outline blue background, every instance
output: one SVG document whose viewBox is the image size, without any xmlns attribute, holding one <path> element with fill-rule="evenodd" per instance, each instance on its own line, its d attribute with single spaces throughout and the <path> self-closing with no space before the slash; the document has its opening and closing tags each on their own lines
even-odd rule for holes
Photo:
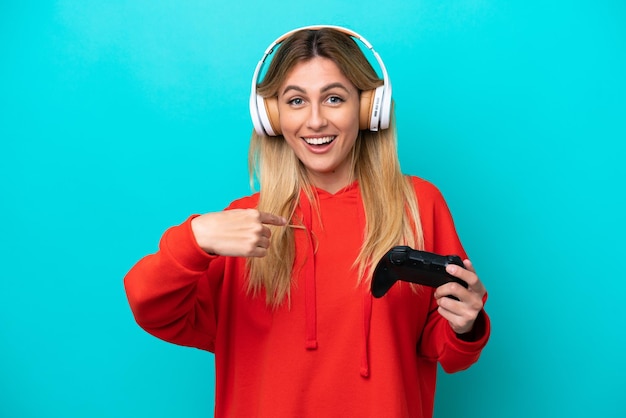
<svg viewBox="0 0 626 418">
<path fill-rule="evenodd" d="M 2 1 L 0 11 L 0 417 L 208 417 L 213 413 L 213 357 L 201 351 L 173 346 L 145 334 L 134 322 L 121 285 L 124 274 L 143 255 L 153 252 L 163 231 L 194 213 L 218 210 L 249 192 L 246 157 L 251 127 L 247 109 L 251 73 L 267 45 L 281 34 L 298 26 L 322 23 L 343 25 L 363 34 L 383 57 L 393 82 L 403 171 L 421 176 L 437 184 L 448 200 L 464 243 L 491 295 L 487 307 L 493 321 L 493 336 L 479 363 L 466 372 L 440 376 L 435 417 L 625 417 L 626 359 L 624 251 L 624 200 L 626 117 L 626 3 L 617 0 L 561 1 L 342 1 L 292 2 L 243 0 L 234 2 L 184 1 Z"/>
</svg>

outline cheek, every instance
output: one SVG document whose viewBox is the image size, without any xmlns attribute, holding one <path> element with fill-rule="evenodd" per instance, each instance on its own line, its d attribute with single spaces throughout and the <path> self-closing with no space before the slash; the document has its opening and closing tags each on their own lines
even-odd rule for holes
<svg viewBox="0 0 626 418">
<path fill-rule="evenodd" d="M 299 127 L 300 123 L 294 116 L 292 112 L 284 111 L 279 113 L 279 124 L 283 133 L 284 134 L 288 133 L 292 133 Z"/>
<path fill-rule="evenodd" d="M 350 111 L 345 113 L 341 119 L 341 125 L 343 130 L 352 134 L 357 135 L 359 130 L 359 109 L 357 108 L 355 109 L 350 109 Z"/>
<path fill-rule="evenodd" d="M 360 105 L 359 101 L 355 99 L 351 101 L 350 106 L 346 106 L 342 115 L 344 122 L 344 126 L 348 126 L 353 127 L 358 130 L 359 125 L 360 109 Z"/>
<path fill-rule="evenodd" d="M 285 133 L 283 130 L 283 136 L 287 145 L 294 149 L 297 142 L 295 137 L 291 134 L 289 133 Z"/>
<path fill-rule="evenodd" d="M 302 143 L 300 139 L 297 137 L 293 131 L 285 130 L 284 126 L 282 129 L 283 129 L 282 133 L 284 140 L 289 147 L 297 154 L 300 152 L 300 148 L 302 147 Z"/>
</svg>

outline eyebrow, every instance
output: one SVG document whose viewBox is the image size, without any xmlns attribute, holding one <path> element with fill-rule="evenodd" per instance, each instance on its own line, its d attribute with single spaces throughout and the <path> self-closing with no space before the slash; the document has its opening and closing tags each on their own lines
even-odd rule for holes
<svg viewBox="0 0 626 418">
<path fill-rule="evenodd" d="M 343 84 L 339 82 L 335 82 L 327 85 L 323 87 L 320 91 L 324 93 L 335 88 L 339 88 L 344 90 L 347 92 L 349 92 L 348 88 Z M 285 88 L 282 92 L 283 95 L 290 91 L 290 90 L 294 90 L 300 92 L 304 94 L 306 93 L 306 90 L 298 86 L 294 85 L 289 85 L 285 87 Z"/>
</svg>

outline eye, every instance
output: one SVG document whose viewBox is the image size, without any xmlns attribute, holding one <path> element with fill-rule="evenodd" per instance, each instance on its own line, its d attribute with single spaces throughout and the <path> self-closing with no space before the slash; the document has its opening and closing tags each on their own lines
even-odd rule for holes
<svg viewBox="0 0 626 418">
<path fill-rule="evenodd" d="M 332 96 L 331 96 L 326 100 L 331 104 L 340 104 L 344 102 L 345 101 L 342 97 L 334 95 Z"/>
<path fill-rule="evenodd" d="M 299 106 L 303 104 L 304 102 L 304 100 L 303 99 L 299 97 L 296 97 L 291 99 L 286 102 L 290 105 L 295 106 Z"/>
</svg>

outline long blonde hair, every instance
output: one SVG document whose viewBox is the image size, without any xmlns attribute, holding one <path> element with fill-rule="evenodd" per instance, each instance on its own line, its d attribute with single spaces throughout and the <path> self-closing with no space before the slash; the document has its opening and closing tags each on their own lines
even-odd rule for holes
<svg viewBox="0 0 626 418">
<path fill-rule="evenodd" d="M 409 245 L 415 248 L 423 248 L 423 237 L 416 196 L 410 180 L 402 174 L 398 158 L 395 126 L 392 114 L 391 127 L 380 131 L 360 131 L 353 150 L 352 159 L 354 178 L 358 181 L 363 201 L 365 220 L 364 241 L 354 265 L 358 268 L 359 280 L 369 282 L 376 263 L 392 246 L 400 244 Z M 332 60 L 359 91 L 371 90 L 382 84 L 375 71 L 354 40 L 349 36 L 331 28 L 297 31 L 281 44 L 257 90 L 264 98 L 277 96 L 279 88 L 292 68 L 297 64 L 315 57 L 324 57 Z M 315 203 L 313 189 L 304 167 L 282 136 L 272 137 L 253 132 L 249 153 L 249 166 L 252 184 L 257 180 L 260 190 L 258 209 L 292 219 L 302 189 L 311 202 Z M 265 289 L 267 305 L 276 307 L 289 298 L 295 258 L 295 241 L 293 227 L 272 227 L 272 236 L 270 248 L 266 257 L 248 259 L 249 282 L 248 291 L 256 295 Z"/>
</svg>

